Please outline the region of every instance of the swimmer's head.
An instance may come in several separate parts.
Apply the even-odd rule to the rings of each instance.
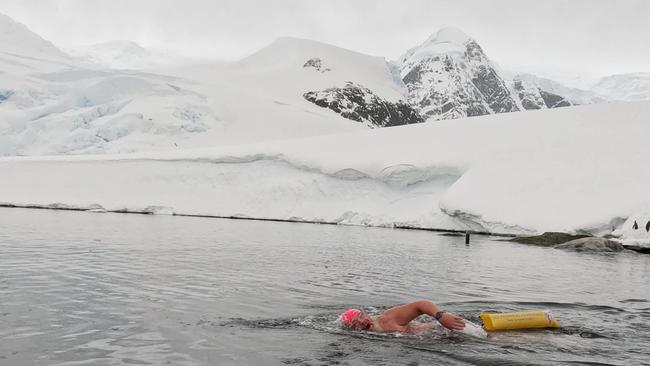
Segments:
[[[366,313],[361,310],[357,309],[347,309],[339,316],[338,320],[343,328],[351,330],[368,330],[372,323],[370,317]]]

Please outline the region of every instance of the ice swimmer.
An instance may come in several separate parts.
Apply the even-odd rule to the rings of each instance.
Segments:
[[[349,330],[365,330],[377,332],[424,333],[432,329],[436,323],[418,323],[413,320],[421,315],[429,315],[433,317],[446,328],[454,330],[463,330],[465,327],[465,320],[459,316],[441,310],[439,306],[429,301],[421,300],[391,308],[378,315],[370,315],[363,311],[358,309],[347,309],[340,315],[338,319],[342,327]]]

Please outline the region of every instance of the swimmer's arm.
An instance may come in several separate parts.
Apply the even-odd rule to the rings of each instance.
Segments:
[[[419,316],[425,314],[433,316],[441,310],[437,305],[429,301],[421,300],[392,308],[386,311],[383,315],[385,317],[389,317],[399,324],[405,326],[409,324],[413,320]]]
[[[425,314],[434,317],[441,309],[435,304],[426,300],[420,300],[393,308],[385,312],[383,316],[391,317],[399,324],[405,326],[409,324],[414,319],[421,315]],[[450,329],[464,329],[464,321],[460,316],[445,312],[439,320],[442,325]]]

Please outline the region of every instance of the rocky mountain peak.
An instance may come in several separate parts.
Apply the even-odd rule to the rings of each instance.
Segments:
[[[518,111],[521,106],[505,80],[491,62],[477,42],[458,29],[450,27],[442,29],[419,46],[411,49],[399,60],[400,74],[408,90],[409,102],[418,107],[425,118],[446,119],[505,112]]]
[[[343,88],[324,88],[304,95],[306,99],[320,106],[329,108],[347,118],[359,121],[363,121],[375,126],[391,126],[401,124],[396,120],[404,116],[410,116],[407,123],[430,119],[441,120],[535,109],[554,108],[571,105],[569,101],[556,93],[552,93],[520,80],[516,81],[501,74],[497,66],[492,63],[478,42],[457,28],[447,27],[438,31],[419,45],[409,50],[396,62],[392,64],[391,70],[397,69],[394,74],[399,76],[405,88],[405,102],[399,101],[396,105],[403,107],[400,103],[407,103],[413,110],[406,113],[393,113],[388,119],[384,116],[374,116],[369,104],[375,104],[387,109],[385,102],[371,98],[373,87],[347,86]],[[320,58],[310,58],[302,67],[319,71],[328,70]],[[360,94],[366,97],[361,104]],[[355,80],[354,75],[350,75],[350,80]],[[419,113],[420,118],[411,118]]]

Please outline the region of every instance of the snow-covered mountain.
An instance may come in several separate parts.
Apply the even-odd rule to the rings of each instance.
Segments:
[[[9,116],[2,114],[0,125],[5,122],[16,114],[15,109],[35,107],[57,98],[61,88],[50,84],[38,77],[44,73],[68,69],[72,68],[74,61],[50,42],[41,38],[23,25],[0,13],[0,112],[5,111],[10,112]]]
[[[606,99],[598,95],[595,91],[576,88],[568,87],[556,81],[547,78],[543,78],[533,74],[527,73],[517,73],[513,78],[515,82],[520,81],[530,86],[527,88],[537,88],[556,95],[562,96],[568,100],[572,104],[579,105],[599,103],[605,101]]]
[[[601,79],[592,89],[606,100],[633,101],[650,100],[650,73],[632,73],[630,74],[622,74],[612,75]]]
[[[263,49],[227,68],[228,72],[224,77],[231,83],[263,91],[267,94],[283,98],[285,102],[292,105],[310,102],[315,106],[323,109],[321,113],[361,123],[370,128],[416,123],[425,121],[414,108],[406,102],[405,90],[394,70],[384,58],[371,56],[310,40],[288,37],[279,39]],[[297,95],[301,97],[302,101],[294,100]]]
[[[372,56],[311,40],[283,36],[252,55],[237,62],[229,68],[227,77],[247,85],[252,83],[266,87],[271,94],[294,95],[331,87],[342,87],[350,81],[368,88],[378,95],[388,100],[395,101],[404,97],[404,87],[400,85],[399,78],[383,57]]]
[[[422,114],[428,118],[447,119],[506,112],[519,111],[516,98],[476,42],[456,28],[444,28],[432,36],[419,46],[411,49],[398,60],[401,76],[408,89],[410,102],[420,108]]]
[[[370,57],[358,55],[357,59],[366,58],[363,62],[353,63],[346,61],[346,57],[339,51],[324,57],[319,57],[325,45],[321,45],[321,49],[314,49],[311,56],[319,56],[306,59],[311,54],[305,53],[299,61],[304,61],[303,67],[315,70],[324,80],[335,81],[327,75],[334,69],[327,64],[339,61],[339,68],[350,69],[351,65],[375,64],[374,68],[352,66],[356,70],[345,78],[345,85],[310,91],[304,94],[306,99],[352,120],[364,122],[368,125],[381,127],[415,123],[429,119],[439,120],[525,110],[563,107],[573,105],[568,100],[533,84],[504,77],[497,67],[490,61],[477,42],[456,28],[444,28],[429,38],[421,45],[411,49],[395,63],[389,63],[382,59],[374,58],[370,63]],[[392,94],[387,101],[375,95],[375,90],[385,90],[388,84],[389,89],[398,90],[403,94],[396,99]],[[370,110],[388,112],[378,115]],[[371,82],[356,82],[362,78]],[[344,81],[339,79],[338,84]]]
[[[531,74],[525,73],[519,73],[514,76],[515,81],[520,80],[527,84],[555,94],[563,96],[573,104],[583,105],[584,104],[593,104],[608,101],[633,101],[650,100],[650,73],[641,73],[620,74],[612,75],[600,79],[589,89],[570,88],[558,82]]]
[[[49,59],[66,59],[67,55],[60,50],[49,41],[45,40],[36,34],[32,32],[24,25],[15,21],[4,14],[0,13],[0,52],[4,55],[18,54],[25,56],[39,57]]]
[[[408,89],[408,98],[411,103],[418,107],[425,118],[448,119],[497,113],[520,111],[526,109],[554,108],[572,105],[562,97],[527,83],[508,79],[488,57],[478,43],[457,28],[450,27],[442,29],[418,46],[407,51],[397,62],[403,80]]]
[[[382,57],[371,56],[322,43],[298,38],[281,38],[250,56],[232,63],[210,63],[166,69],[157,73],[117,68],[145,60],[153,54],[134,43],[118,42],[96,48],[97,60],[73,58],[11,18],[0,15],[0,135],[0,155],[28,155],[132,152],[218,146],[330,134],[467,116],[558,107],[571,104],[560,95],[564,89],[550,81],[520,77],[509,78],[491,62],[476,41],[454,28],[443,29],[393,63]],[[111,57],[117,64],[101,65]],[[630,83],[617,83],[631,90]]]
[[[200,74],[182,70],[175,76],[134,71],[109,69],[82,62],[67,55],[23,26],[6,17],[0,17],[0,29],[11,35],[4,44],[0,44],[0,111],[0,155],[33,155],[126,152],[234,144],[349,131],[367,128],[362,124],[345,119],[305,100],[302,93],[315,89],[294,90],[302,79],[301,73],[293,74],[290,79],[282,78],[280,72],[263,71],[247,60],[225,67],[219,64],[202,66]],[[316,88],[334,86],[327,79],[311,85]],[[375,91],[386,94],[400,95],[398,91],[386,91],[374,84]],[[303,71],[301,63],[295,70]]]
[[[91,68],[66,54],[22,25],[5,16],[0,16],[1,41],[0,46],[0,123],[0,155],[27,155],[73,153],[101,151],[115,140],[121,140],[128,145],[128,151],[160,143],[161,137],[182,131],[193,132],[207,129],[207,125],[215,115],[200,97],[174,84],[174,78],[152,75],[118,72],[97,68]]]
[[[178,66],[190,62],[188,59],[169,51],[160,51],[147,49],[132,41],[118,40],[96,44],[83,46],[71,46],[64,49],[68,54],[82,61],[114,69],[128,69],[139,70]]]

